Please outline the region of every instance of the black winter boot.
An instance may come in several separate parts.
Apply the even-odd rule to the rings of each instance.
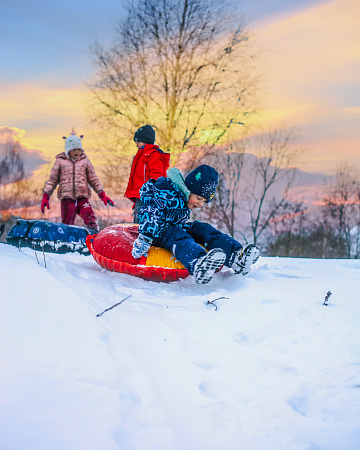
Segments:
[[[260,251],[258,247],[253,244],[249,244],[244,250],[242,249],[236,252],[232,266],[231,266],[235,273],[245,275],[249,273],[251,265],[255,263],[259,259]]]
[[[226,254],[220,249],[212,249],[205,255],[199,258],[194,268],[193,274],[196,278],[196,282],[200,284],[205,284],[210,282],[216,270],[220,269],[223,265],[226,258]]]

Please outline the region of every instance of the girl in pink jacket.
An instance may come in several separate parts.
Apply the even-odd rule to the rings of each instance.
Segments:
[[[86,226],[93,231],[99,232],[99,227],[97,219],[91,206],[89,200],[91,193],[90,187],[97,193],[104,204],[114,206],[113,202],[106,194],[96,174],[92,164],[85,154],[82,145],[81,137],[76,136],[74,130],[65,142],[65,151],[57,155],[48,180],[45,185],[41,207],[42,214],[45,212],[45,206],[50,210],[49,200],[56,187],[59,185],[57,195],[61,202],[61,211],[62,223],[70,225],[73,225],[77,214],[83,219]]]

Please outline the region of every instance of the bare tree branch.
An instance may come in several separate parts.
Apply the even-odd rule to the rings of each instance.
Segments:
[[[294,144],[294,130],[282,128],[265,133],[254,139],[251,144],[255,145],[255,151],[257,158],[254,163],[254,167],[249,171],[247,195],[248,199],[248,209],[250,214],[253,242],[256,244],[261,234],[269,227],[270,223],[277,215],[285,213],[288,206],[287,195],[295,180],[295,171],[292,167],[298,156],[299,150]],[[282,192],[280,196],[275,196],[272,192],[274,185],[280,182],[282,183]]]
[[[234,11],[229,9],[225,1],[220,3],[214,0],[131,0],[127,6],[127,17],[115,27],[115,44],[108,50],[96,42],[90,50],[97,73],[95,81],[89,84],[94,106],[93,119],[100,126],[112,122],[112,133],[115,137],[120,127],[127,130],[127,137],[131,136],[136,128],[145,123],[157,124],[157,140],[161,147],[174,153],[183,150],[192,144],[206,143],[211,144],[222,142],[230,128],[241,125],[245,122],[247,115],[254,113],[254,97],[257,81],[253,71],[253,60],[248,48],[248,35],[243,19],[235,16]]]

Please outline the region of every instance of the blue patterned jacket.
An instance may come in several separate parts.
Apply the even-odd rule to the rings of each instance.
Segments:
[[[175,225],[185,229],[185,230],[191,226],[191,222],[187,222],[190,216],[190,210],[187,206],[188,197],[179,186],[169,178],[161,177],[156,180],[152,179],[145,183],[140,190],[140,197],[143,204],[139,214],[139,233],[152,238],[158,237],[165,228]]]

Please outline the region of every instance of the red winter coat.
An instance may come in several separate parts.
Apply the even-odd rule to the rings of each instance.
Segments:
[[[133,201],[140,198],[139,191],[143,184],[150,179],[157,179],[162,176],[166,177],[169,166],[170,159],[170,155],[162,152],[157,145],[146,144],[143,148],[139,149],[134,158],[132,165],[127,189],[124,195],[126,197]]]
[[[104,190],[95,172],[93,165],[84,153],[75,161],[65,156],[65,152],[62,153],[57,155],[56,160],[44,189],[44,192],[51,196],[58,184],[59,186],[57,195],[60,200],[67,198],[75,200],[79,198],[90,198],[91,194],[90,186],[98,194]]]

